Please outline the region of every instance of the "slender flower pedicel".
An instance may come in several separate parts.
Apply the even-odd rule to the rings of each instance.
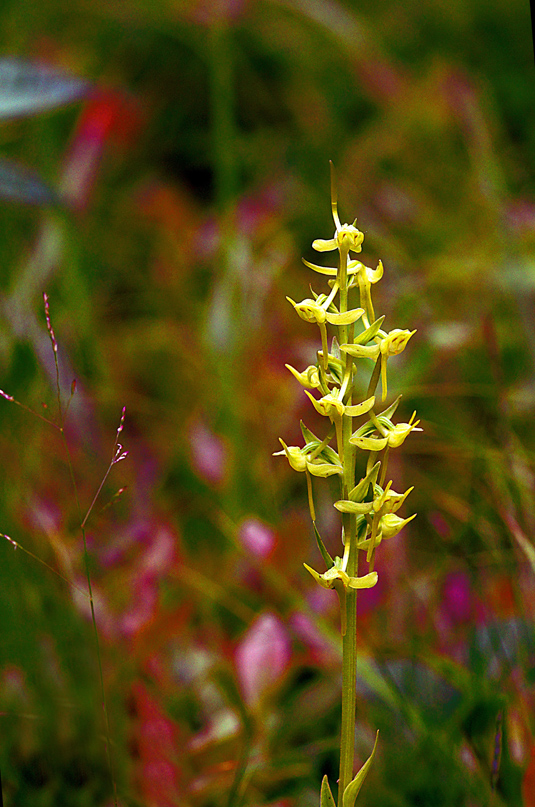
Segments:
[[[413,488],[398,494],[392,487],[392,481],[386,481],[389,452],[401,445],[412,431],[420,431],[415,412],[407,423],[392,422],[401,396],[385,409],[379,407],[387,398],[387,361],[403,351],[415,331],[396,328],[388,332],[382,328],[385,315],[375,319],[370,287],[383,277],[383,263],[372,269],[350,255],[361,252],[364,235],[354,224],[341,224],[338,213],[334,172],[331,162],[331,202],[335,231],[333,239],[313,241],[312,247],[318,252],[339,251],[338,267],[334,268],[304,262],[307,267],[328,278],[330,293],[316,294],[300,302],[287,298],[302,319],[319,327],[321,347],[317,352],[317,363],[301,371],[286,365],[304,390],[316,411],[328,419],[329,425],[325,437],[317,437],[301,422],[304,446],[289,446],[281,439],[282,450],[276,455],[285,455],[293,469],[306,474],[310,513],[318,546],[328,571],[321,573],[303,564],[319,585],[336,590],[340,600],[343,648],[342,697],[342,718],[338,807],[353,807],[376,750],[377,736],[371,756],[353,778],[356,702],[356,605],[358,589],[373,587],[379,578],[374,568],[376,550],[382,541],[395,536],[416,516],[402,518],[396,514]],[[333,505],[341,514],[342,557],[331,558],[317,529],[311,476],[326,477],[339,476],[341,497]],[[357,370],[368,373],[370,359],[374,364],[363,401],[354,401]],[[320,807],[336,807],[328,781],[324,776],[320,796]],[[368,569],[359,575],[359,555],[364,552]],[[329,352],[327,326],[335,328]],[[350,307],[354,293],[358,297],[359,307]],[[376,394],[381,381],[381,397]]]

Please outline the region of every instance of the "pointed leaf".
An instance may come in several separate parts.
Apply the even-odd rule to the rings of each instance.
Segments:
[[[369,269],[371,268],[366,267],[366,271],[367,279],[373,284],[377,283],[383,276],[384,268],[381,260],[379,260],[377,266],[375,270]]]
[[[329,785],[327,776],[325,775],[323,778],[322,782],[320,798],[320,807],[336,807],[336,805]]]
[[[381,461],[378,461],[372,468],[368,474],[350,491],[349,498],[353,501],[362,501],[367,494],[370,484],[375,485],[381,465]]]
[[[343,794],[342,807],[354,807],[355,802],[374,757],[376,751],[379,732],[377,730],[374,746],[371,755],[361,768],[351,783],[348,784]]]
[[[302,420],[300,422],[301,429],[305,443],[309,443],[317,441],[318,444],[322,442],[316,435],[309,430]]]
[[[332,447],[327,445],[321,452],[321,456],[324,456],[326,460],[334,464],[339,465],[340,463],[340,459],[338,454]]]
[[[3,120],[38,113],[68,103],[81,97],[87,93],[90,87],[89,83],[42,63],[12,57],[0,58],[0,119]]]
[[[38,175],[21,165],[2,159],[0,163],[0,198],[7,199],[11,201],[37,205],[49,205],[58,204],[59,198],[53,189],[46,185]]]
[[[315,523],[313,523],[313,526],[317,543],[322,556],[325,563],[328,568],[334,565],[334,561],[325,547]]]
[[[380,329],[383,322],[385,318],[385,315],[383,315],[373,323],[367,329],[354,338],[354,343],[364,345],[375,337]]]
[[[385,418],[390,420],[394,414],[401,400],[402,396],[401,393],[390,406],[386,409],[377,415],[378,419]]]

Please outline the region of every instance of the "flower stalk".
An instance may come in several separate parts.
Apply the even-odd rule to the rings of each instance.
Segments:
[[[403,519],[395,515],[413,488],[400,495],[392,489],[392,481],[386,482],[389,452],[401,446],[411,431],[420,431],[415,412],[407,423],[393,423],[393,418],[401,396],[383,411],[376,411],[379,400],[377,389],[381,381],[381,403],[388,395],[387,360],[401,353],[415,332],[403,329],[383,330],[384,315],[376,319],[370,289],[384,276],[382,262],[373,270],[352,256],[361,252],[364,235],[354,224],[342,224],[339,217],[334,172],[331,162],[331,202],[335,233],[331,240],[316,239],[311,246],[318,252],[338,251],[338,267],[325,267],[304,261],[306,266],[328,279],[330,291],[299,302],[287,298],[302,319],[319,327],[320,346],[317,363],[301,371],[286,365],[305,391],[315,409],[330,421],[325,437],[317,437],[301,422],[304,446],[288,446],[281,440],[282,450],[276,454],[286,456],[292,468],[306,474],[309,508],[317,543],[327,569],[323,574],[304,564],[318,585],[336,590],[340,601],[340,621],[343,651],[342,670],[342,707],[338,798],[336,803],[325,776],[321,789],[319,807],[353,807],[376,750],[377,738],[371,756],[355,776],[353,772],[355,737],[357,650],[357,593],[359,589],[373,587],[379,578],[374,568],[376,552],[382,541],[396,535],[415,515]],[[333,559],[326,550],[316,525],[312,477],[332,476],[339,476],[341,498],[333,504],[341,514],[342,554]],[[364,399],[355,401],[357,371],[369,370],[369,361],[374,361]],[[366,570],[361,574],[359,554],[365,554]],[[329,352],[328,327],[336,330]],[[358,296],[358,306],[351,308],[355,292]]]

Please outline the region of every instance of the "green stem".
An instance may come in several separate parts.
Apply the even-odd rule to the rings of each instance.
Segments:
[[[356,677],[357,655],[356,639],[357,601],[357,590],[348,589],[346,596],[346,632],[343,639],[342,686],[342,716],[339,787],[338,794],[338,807],[342,806],[343,793],[353,777],[355,721],[356,713]],[[348,566],[348,574],[352,575],[352,572]]]
[[[357,658],[356,636],[357,624],[357,591],[348,588],[345,599],[346,616],[345,631],[343,638],[342,684],[342,705],[338,807],[342,807],[343,793],[353,777],[355,724],[356,710],[356,680]],[[343,468],[342,496],[346,499],[354,484],[354,447],[349,441],[352,431],[352,418],[345,414],[342,419],[342,431],[339,455],[344,457]],[[343,517],[344,538],[348,551],[347,574],[356,577],[358,562],[358,551],[356,547],[356,518],[354,514],[344,513]],[[348,311],[347,264],[347,252],[340,249],[340,267],[338,276],[340,288],[340,313]],[[343,364],[344,378],[348,381],[344,403],[350,406],[352,401],[353,375],[353,358],[347,354],[343,354]],[[340,326],[340,338],[342,343],[346,342],[349,335],[347,326]],[[352,375],[349,381],[347,375]]]

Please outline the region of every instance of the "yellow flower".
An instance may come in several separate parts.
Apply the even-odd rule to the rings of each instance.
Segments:
[[[375,344],[368,345],[356,344],[344,344],[340,346],[341,350],[355,357],[360,358],[364,357],[376,360],[380,355],[386,359],[391,356],[397,355],[402,352],[411,336],[417,331],[411,331],[395,329],[387,334],[379,330],[377,336],[380,341]]]
[[[380,341],[380,350],[383,356],[387,357],[397,355],[403,351],[408,341],[417,330],[411,331],[399,329],[395,329]]]
[[[287,296],[288,301],[291,303],[298,314],[303,320],[311,323],[324,324],[326,319],[326,310],[314,300],[308,298],[298,303],[297,303]]]
[[[300,448],[296,446],[287,446],[283,440],[279,438],[280,443],[283,447],[283,451],[275,452],[273,456],[287,455],[286,456],[290,465],[295,471],[304,472],[307,466],[307,460],[306,453]]]
[[[318,400],[314,398],[312,394],[305,390],[314,407],[319,414],[333,418],[340,417],[344,414],[345,407],[341,400],[331,393],[324,396]]]
[[[374,270],[366,266],[359,261],[349,261],[348,266],[348,274],[354,274],[348,288],[358,286],[360,295],[360,303],[366,310],[371,323],[375,317],[371,296],[371,285],[376,283],[383,277],[383,265],[380,260],[376,269]]]
[[[422,428],[417,428],[420,420],[414,421],[416,414],[414,411],[408,423],[399,423],[393,426],[390,430],[387,437],[388,445],[393,448],[396,448],[402,445],[407,436],[413,431],[422,431]]]
[[[290,371],[303,387],[310,389],[318,388],[320,385],[319,372],[316,366],[312,365],[306,368],[303,372],[299,372],[289,364],[285,364],[286,368]]]
[[[272,456],[286,456],[290,465],[295,471],[302,472],[308,471],[314,476],[326,478],[335,474],[343,475],[343,468],[335,451],[327,446],[320,455],[310,459],[308,455],[310,450],[310,446],[307,450],[294,446],[287,446],[283,440],[279,438],[280,443],[283,447],[283,451],[275,452]]]
[[[354,224],[341,224],[336,212],[335,225],[336,223],[336,229],[332,239],[316,239],[312,244],[313,249],[320,252],[331,251],[337,249],[346,252],[352,251],[357,252],[361,252],[364,235]]]
[[[382,504],[382,511],[384,514],[397,512],[396,511],[401,507],[408,496],[415,487],[410,487],[405,493],[401,494],[397,493],[389,488],[385,491],[385,495]]]
[[[303,564],[308,571],[321,586],[327,589],[331,589],[336,587],[336,583],[340,581],[345,589],[349,588],[358,589],[371,588],[377,583],[378,577],[377,572],[372,572],[360,577],[350,577],[341,567],[341,559],[337,557],[334,566],[321,575],[305,563]]]
[[[383,516],[380,521],[380,534],[383,539],[387,539],[393,537],[399,533],[403,527],[416,517],[416,513],[408,518],[403,519],[391,513]]]

